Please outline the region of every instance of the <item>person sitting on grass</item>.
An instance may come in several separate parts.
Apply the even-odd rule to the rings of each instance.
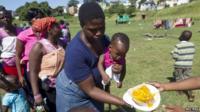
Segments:
[[[117,87],[120,88],[121,88],[123,79],[124,79],[125,74],[126,70],[126,65],[125,58],[127,51],[128,53],[129,47],[129,39],[127,35],[123,33],[115,33],[112,38],[111,41],[110,45],[105,50],[103,54],[101,55],[100,56],[98,64],[98,68],[102,77],[102,84],[105,85],[109,85],[111,79],[112,79],[117,83]]]
[[[3,96],[2,103],[2,112],[8,112],[9,109],[11,110],[10,112],[26,112],[30,112],[30,109],[27,101],[26,100],[24,92],[20,83],[18,80],[18,78],[12,75],[6,75],[0,74],[0,88],[6,91],[5,95]]]

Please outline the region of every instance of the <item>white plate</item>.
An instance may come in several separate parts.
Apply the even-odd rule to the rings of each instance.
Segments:
[[[134,87],[127,90],[123,96],[123,100],[129,104],[133,107],[139,110],[149,112],[154,110],[159,106],[161,99],[160,94],[158,89],[153,86],[149,84],[141,84],[139,85],[138,85]],[[153,106],[151,107],[149,107],[145,105],[139,105],[136,103],[134,101],[131,96],[131,92],[135,89],[138,89],[136,88],[143,86],[141,85],[146,85],[150,90],[152,94],[155,94],[154,99]]]

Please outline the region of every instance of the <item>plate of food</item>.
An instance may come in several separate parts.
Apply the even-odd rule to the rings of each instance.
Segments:
[[[154,110],[159,106],[161,99],[159,90],[153,86],[149,84],[143,83],[145,84],[141,84],[127,90],[123,96],[123,100],[129,104],[133,107],[139,110],[149,112]]]

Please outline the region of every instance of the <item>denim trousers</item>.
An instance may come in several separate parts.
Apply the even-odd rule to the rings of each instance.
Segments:
[[[104,104],[101,102],[96,101],[91,98],[80,89],[78,85],[69,79],[64,71],[65,70],[62,70],[57,77],[56,84],[56,106],[57,112],[66,112],[70,111],[70,109],[78,107],[87,108],[92,108],[96,111],[94,112],[103,112],[104,110]]]

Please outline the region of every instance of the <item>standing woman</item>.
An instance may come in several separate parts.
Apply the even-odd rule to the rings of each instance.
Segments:
[[[34,44],[45,36],[46,30],[49,26],[51,23],[56,21],[55,18],[50,17],[46,17],[41,19],[35,20],[31,27],[23,31],[17,36],[16,49],[16,63],[18,74],[18,75],[22,75],[21,68],[22,70],[22,66],[25,66],[26,69],[25,69],[27,73],[25,75],[27,86],[26,84],[25,90],[28,97],[28,101],[32,108],[33,106],[33,95],[31,93],[31,88],[29,80],[29,54],[31,49]],[[25,80],[23,78],[19,80],[21,82],[24,87],[25,84]]]
[[[71,41],[68,46],[66,50],[65,59],[64,69],[60,73],[57,78],[56,85],[56,104],[57,112],[67,112],[71,109],[75,107],[92,108],[98,112],[104,112],[104,103],[109,103],[117,105],[127,105],[121,98],[112,95],[106,92],[102,89],[101,81],[102,79],[98,70],[97,65],[99,57],[103,52],[103,49],[109,45],[109,39],[104,35],[105,29],[105,17],[103,12],[101,8],[97,3],[93,2],[83,4],[80,8],[79,13],[79,19],[82,30],[76,34],[76,35]]]
[[[56,94],[55,83],[56,77],[58,73],[54,73],[54,67],[52,66],[47,67],[43,67],[43,66],[47,66],[52,63],[54,65],[59,64],[58,68],[62,68],[62,67],[64,60],[64,49],[60,46],[58,44],[58,40],[61,35],[61,30],[58,23],[52,23],[52,24],[47,31],[47,36],[36,43],[33,47],[31,51],[29,56],[30,64],[30,80],[33,92],[34,98],[34,104],[39,105],[44,105],[43,98],[46,98],[48,108],[46,108],[46,111],[49,112],[56,112],[55,96]],[[45,58],[51,58],[49,54],[57,52],[58,58],[54,60],[49,60]],[[41,88],[41,82],[40,84],[41,81],[43,85],[47,85],[45,87]],[[47,62],[43,60],[47,60],[52,62]],[[55,56],[57,54],[51,54]],[[58,61],[59,59],[59,63]]]

